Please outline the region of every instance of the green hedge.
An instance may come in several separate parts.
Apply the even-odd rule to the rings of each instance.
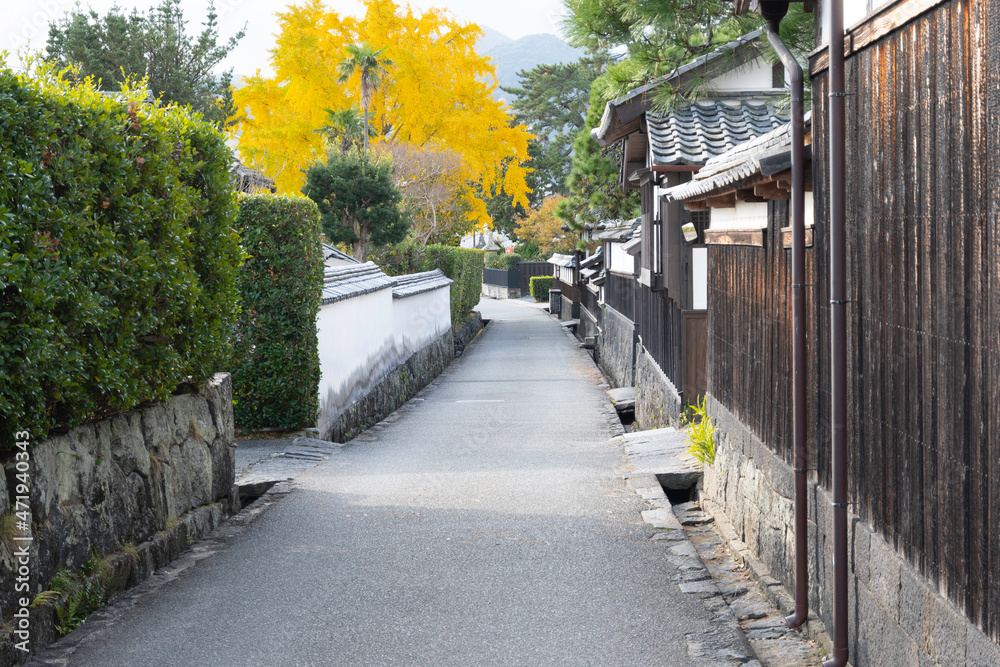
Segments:
[[[431,245],[423,246],[409,242],[373,248],[369,250],[369,259],[377,264],[389,275],[401,275],[432,270],[439,267],[454,282],[451,286],[451,320],[454,327],[459,327],[465,323],[469,313],[480,301],[482,289],[482,273],[484,264],[483,251],[441,245]]]
[[[73,86],[47,71],[27,77],[0,68],[0,449],[10,448],[12,431],[29,431],[34,441],[54,430],[133,408],[144,401],[167,398],[183,382],[200,382],[224,367],[230,356],[229,339],[238,308],[236,275],[242,256],[234,224],[236,209],[229,173],[231,154],[219,132],[187,111],[104,97],[88,86]]]
[[[547,302],[549,297],[548,295],[554,280],[554,276],[532,276],[529,281],[529,288],[531,296],[538,302]]]
[[[491,252],[485,254],[485,268],[501,270],[517,270],[520,264],[523,260],[522,256],[516,253],[501,253]]]
[[[275,427],[291,428],[315,425],[318,409],[318,387],[320,372],[316,320],[321,300],[323,265],[319,211],[315,203],[307,198],[264,194],[241,196],[237,222],[248,257],[239,273],[238,282],[243,306],[236,330],[232,371],[236,423],[244,428]]]

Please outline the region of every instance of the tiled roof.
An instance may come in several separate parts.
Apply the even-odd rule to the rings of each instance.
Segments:
[[[249,193],[253,193],[266,190],[274,194],[277,190],[275,182],[271,179],[245,165],[238,159],[234,157],[230,169],[231,180],[236,190],[240,192]]]
[[[634,256],[641,252],[641,235],[640,230],[637,230],[629,241],[623,245],[622,249]]]
[[[697,102],[667,113],[647,112],[648,137],[655,166],[678,165],[701,165],[743,143],[772,131],[788,122],[788,116],[777,112],[772,105],[767,103],[742,101],[734,104],[720,101],[708,102]]]
[[[352,263],[360,263],[360,261],[348,254],[341,251],[335,247],[324,243],[322,245],[324,260],[333,258]]]
[[[562,267],[568,268],[576,266],[576,259],[574,255],[567,255],[555,253],[548,261],[550,263]]]
[[[397,283],[395,279],[384,274],[379,267],[372,262],[345,267],[327,268],[324,274],[324,284],[322,292],[322,304],[326,305],[357,296],[393,287]]]
[[[791,126],[789,122],[775,129],[760,135],[708,160],[703,168],[688,182],[665,191],[669,200],[682,201],[719,192],[725,192],[735,189],[749,180],[759,175],[768,176],[790,167],[790,162],[785,157],[790,153],[791,135]],[[811,113],[806,116],[806,128],[811,124]]]
[[[586,268],[592,268],[596,265],[599,265],[603,260],[603,246],[599,246],[594,254],[584,259],[581,263],[581,267]]]
[[[393,288],[393,298],[405,298],[445,287],[453,283],[439,268],[432,271],[399,276],[395,278],[396,284]]]
[[[714,68],[713,61],[741,47],[753,48],[752,43],[762,37],[764,30],[758,29],[722,46],[717,49],[678,68],[669,74],[658,78],[625,94],[607,103],[599,127],[592,129],[592,136],[604,145],[609,140],[614,141],[621,137],[613,130],[630,122],[635,118],[652,108],[656,88],[667,82],[679,83],[687,75],[698,76],[696,70]]]
[[[635,219],[624,221],[612,221],[607,223],[604,231],[597,235],[598,240],[623,241],[630,239],[639,227],[641,222],[640,217]]]

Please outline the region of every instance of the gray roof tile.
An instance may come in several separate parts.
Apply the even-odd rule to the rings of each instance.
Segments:
[[[646,116],[648,125],[648,134],[654,165],[698,165],[707,163],[710,159],[724,153],[745,142],[765,134],[788,122],[788,116],[777,112],[771,103],[742,101],[737,103],[714,102],[699,102],[667,112],[648,112]]]
[[[432,271],[399,276],[395,277],[396,285],[393,289],[393,298],[405,298],[445,287],[453,283],[439,268]]]
[[[667,190],[666,193],[669,200],[680,201],[729,191],[762,172],[762,163],[780,154],[790,152],[791,130],[790,123],[786,122],[770,131],[760,135],[710,159],[691,181]],[[811,124],[811,112],[805,118],[807,129]]]
[[[393,287],[396,283],[395,279],[384,274],[379,267],[372,262],[362,264],[326,269],[324,275],[324,284],[322,294],[322,304],[325,305],[353,297]]]

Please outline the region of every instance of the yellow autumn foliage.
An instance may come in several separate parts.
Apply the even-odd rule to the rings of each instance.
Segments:
[[[302,169],[324,156],[326,139],[315,131],[326,123],[326,110],[360,106],[358,73],[341,85],[338,70],[348,44],[363,44],[385,50],[383,55],[393,63],[380,87],[374,92],[369,111],[373,147],[382,142],[394,142],[455,152],[461,157],[461,204],[470,221],[489,224],[485,202],[478,193],[495,191],[526,207],[529,133],[523,125],[513,126],[505,107],[492,96],[498,84],[492,63],[474,49],[483,31],[474,24],[460,24],[439,8],[417,13],[390,0],[366,0],[364,18],[358,19],[327,9],[320,0],[310,0],[278,14],[280,31],[270,59],[276,76],[267,79],[258,72],[233,92],[241,122],[235,133],[243,161],[276,180],[280,192],[298,192],[303,182]]]

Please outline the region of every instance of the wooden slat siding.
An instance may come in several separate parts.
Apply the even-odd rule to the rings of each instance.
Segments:
[[[699,397],[705,395],[706,385],[705,375],[706,371],[706,335],[707,311],[703,310],[696,311],[682,311],[683,372],[684,384],[683,388],[685,400],[692,403]]]
[[[978,303],[980,310],[980,362],[985,382],[980,394],[980,453],[977,467],[986,474],[979,475],[980,500],[983,504],[981,548],[983,555],[981,582],[990,582],[990,587],[984,587],[980,625],[995,639],[1000,638],[1000,539],[997,528],[1000,524],[1000,457],[993,445],[1000,440],[996,419],[990,421],[990,411],[1000,404],[1000,374],[998,370],[998,356],[987,351],[1000,349],[1000,310],[995,307],[1000,296],[1000,273],[996,266],[1000,237],[997,233],[996,189],[1000,179],[997,160],[1000,99],[997,92],[1000,79],[997,75],[998,59],[986,60],[977,57],[973,62],[972,90],[979,91],[974,97],[977,106],[973,111],[973,137],[985,137],[983,153],[975,155],[974,184],[978,209],[977,214],[987,221],[980,239],[980,287],[983,297]],[[991,3],[990,7],[976,3],[974,22],[979,39],[972,48],[979,53],[997,53],[1000,41],[1000,3]]]
[[[634,308],[635,292],[638,288],[638,282],[631,276],[624,276],[617,274],[609,273],[604,287],[605,291],[605,304],[618,312],[629,320],[634,321]]]
[[[546,261],[525,261],[519,263],[519,267],[521,278],[521,287],[522,295],[526,295],[530,294],[530,278],[537,276],[549,276],[553,274],[553,266]]]
[[[683,388],[683,376],[681,362],[681,340],[682,314],[676,303],[668,297],[663,296],[663,292],[654,292],[648,287],[639,284],[636,294],[635,321],[636,328],[642,340],[643,346],[664,373],[680,392]]]
[[[598,296],[585,286],[581,286],[580,291],[582,307],[588,311],[596,322],[601,325],[603,312],[599,302]]]
[[[848,296],[857,301],[849,306],[849,430],[851,497],[854,509],[995,641],[1000,639],[1000,312],[1000,0],[950,0],[852,56],[847,63],[847,136]],[[825,73],[814,81],[814,179],[817,213],[812,280],[818,284],[810,299],[810,429],[822,483],[829,486],[829,376],[828,293],[829,282],[827,82]],[[722,375],[711,361],[711,388]],[[718,355],[722,344],[712,337],[713,355]],[[711,267],[718,273],[719,254],[713,254]],[[709,327],[714,334],[718,318],[713,311]],[[777,452],[785,446],[765,441]]]
[[[553,282],[553,288],[560,289],[563,297],[574,303],[579,303],[579,292],[576,285],[564,282],[558,278],[555,278]]]
[[[707,390],[789,464],[793,463],[791,435],[791,376],[790,372],[791,330],[789,285],[790,275],[790,254],[782,248],[781,235],[775,232],[788,222],[788,203],[781,201],[769,204],[769,226],[764,247],[738,246],[710,246],[709,251],[709,311],[707,323]]]
[[[1000,641],[1000,530],[996,530],[1000,523],[1000,455],[996,450],[996,443],[1000,441],[1000,425],[996,417],[996,411],[1000,405],[1000,356],[994,352],[1000,348],[1000,254],[1000,198],[996,197],[1000,180],[1000,82],[1000,58],[976,58],[983,70],[984,85],[979,88],[979,100],[985,104],[982,133],[975,136],[984,137],[985,160],[982,190],[987,223],[984,244],[986,251],[986,273],[982,278],[987,291],[983,300],[987,308],[986,326],[989,348],[984,353],[988,370],[984,406],[988,406],[984,427],[984,436],[989,464],[983,468],[989,472],[983,484],[988,491],[987,533],[989,537],[986,560],[990,565],[986,589],[989,593],[986,601],[985,626],[995,641]],[[984,37],[979,53],[992,54],[1000,53],[1000,2],[983,3],[983,17],[980,24]]]

